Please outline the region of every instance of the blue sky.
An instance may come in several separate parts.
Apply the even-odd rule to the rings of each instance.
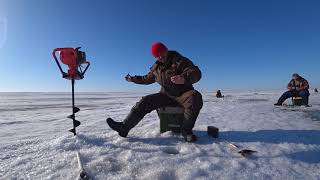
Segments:
[[[73,47],[82,46],[92,64],[84,80],[77,82],[77,91],[134,91],[157,90],[159,85],[144,86],[127,83],[123,77],[128,73],[145,75],[154,61],[150,53],[150,45],[156,41],[162,41],[171,49],[175,50],[194,61],[201,69],[203,73],[203,79],[195,86],[201,90],[212,91],[219,89],[284,89],[293,72],[298,72],[310,81],[311,87],[320,86],[320,50],[320,1],[270,0],[235,1],[208,0],[196,1],[186,0],[174,1],[164,0],[160,1],[138,0],[91,1],[35,0],[0,0],[0,91],[69,91],[71,83],[61,78],[51,54],[52,50],[57,47]]]

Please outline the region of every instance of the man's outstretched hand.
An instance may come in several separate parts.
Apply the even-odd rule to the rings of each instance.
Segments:
[[[176,75],[171,77],[171,81],[175,84],[179,84],[180,85],[185,84],[185,78],[183,76],[179,75]]]
[[[129,82],[132,82],[132,76],[129,74],[128,73],[125,77],[125,80]]]

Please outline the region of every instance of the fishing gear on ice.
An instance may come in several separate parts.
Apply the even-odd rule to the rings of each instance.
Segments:
[[[58,48],[54,49],[52,54],[56,62],[61,73],[63,78],[70,80],[71,80],[72,86],[72,114],[68,116],[68,118],[73,120],[73,128],[68,131],[72,132],[75,136],[76,134],[76,127],[77,127],[81,124],[80,121],[76,120],[75,115],[76,113],[80,111],[80,108],[79,108],[75,106],[74,97],[74,88],[75,80],[79,80],[83,79],[86,72],[90,65],[90,62],[86,60],[86,53],[82,51],[78,50],[82,47],[72,48],[68,48],[70,47],[66,48]],[[60,63],[60,62],[68,67],[67,71],[65,72],[62,67]],[[55,55],[59,52],[59,58]]]

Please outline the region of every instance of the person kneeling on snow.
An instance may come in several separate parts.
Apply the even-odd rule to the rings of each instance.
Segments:
[[[168,51],[167,47],[159,41],[151,46],[152,55],[155,57],[156,61],[150,69],[150,72],[144,76],[131,76],[128,74],[125,78],[128,82],[132,82],[138,84],[151,84],[155,82],[159,83],[161,85],[161,89],[159,93],[148,95],[144,97],[133,107],[128,115],[123,122],[117,122],[110,118],[107,119],[108,125],[114,130],[118,132],[120,136],[125,137],[127,136],[129,131],[141,121],[145,115],[158,108],[167,106],[174,103],[180,104],[184,109],[184,118],[181,131],[182,135],[187,142],[193,142],[197,140],[197,138],[192,131],[193,128],[199,113],[203,105],[202,95],[194,89],[192,84],[198,82],[201,78],[201,72],[198,67],[193,64],[188,58],[184,57],[175,51]]]
[[[277,106],[281,106],[283,102],[287,99],[291,97],[302,97],[303,99],[303,104],[306,106],[308,106],[308,101],[310,93],[309,92],[309,85],[308,81],[301,77],[299,74],[295,73],[292,75],[292,79],[289,83],[287,87],[288,89],[288,91],[286,92],[281,96],[276,104],[273,105]]]

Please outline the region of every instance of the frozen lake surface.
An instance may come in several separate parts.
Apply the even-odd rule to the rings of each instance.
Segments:
[[[126,139],[118,136],[116,132],[110,130],[104,120],[109,116],[119,121],[124,119],[132,106],[147,93],[76,93],[76,104],[81,110],[77,115],[77,119],[82,123],[77,129],[79,135],[75,137],[68,131],[72,126],[72,120],[65,118],[71,114],[71,93],[0,93],[0,179],[75,179],[78,175],[76,152],[80,151],[83,158],[83,164],[89,175],[95,179],[157,179],[161,180],[182,179],[273,179],[302,179],[315,180],[320,178],[320,95],[312,93],[310,100],[311,108],[302,107],[294,111],[273,107],[273,104],[281,94],[280,92],[234,92],[226,94],[225,99],[216,99],[213,94],[203,93],[204,106],[196,123],[195,132],[199,139],[195,144],[184,143],[182,137],[167,132],[163,134],[159,134],[159,120],[155,111],[149,114],[131,131]],[[248,158],[243,158],[228,146],[229,141],[241,147],[259,151]],[[209,124],[220,128],[220,136],[217,140],[207,136],[206,129]]]

